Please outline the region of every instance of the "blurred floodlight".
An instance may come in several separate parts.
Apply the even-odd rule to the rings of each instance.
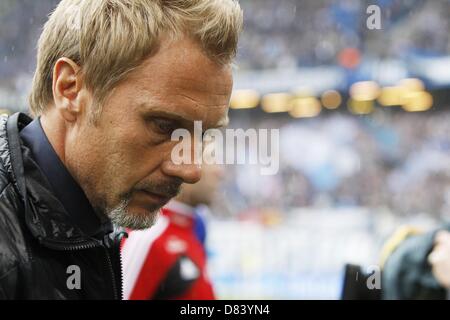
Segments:
[[[382,89],[379,97],[378,98],[378,102],[383,106],[398,106],[402,105],[404,100],[405,90],[403,87],[399,86],[392,86],[390,87],[386,87]]]
[[[359,100],[349,99],[348,104],[348,108],[351,113],[358,115],[363,115],[372,113],[374,109],[374,101],[372,100]]]
[[[260,101],[260,94],[255,90],[235,90],[232,95],[230,105],[232,109],[246,109],[253,108],[257,107]]]
[[[424,111],[430,109],[433,103],[431,95],[425,92],[425,87],[423,82],[420,79],[412,78],[401,80],[397,86],[383,88],[378,99],[379,103],[384,106],[403,106],[406,111]]]
[[[403,106],[402,105],[403,109],[409,112],[419,112],[429,110],[433,105],[433,98],[431,94],[427,92],[423,91],[414,91],[406,94],[404,99],[405,99]]]
[[[352,85],[350,89],[350,96],[351,96],[353,100],[360,101],[372,101],[376,99],[379,95],[380,93],[380,88],[378,84],[376,82],[372,81],[361,81],[363,82],[358,82]]]
[[[399,85],[404,88],[408,91],[423,91],[425,88],[424,84],[420,79],[414,78],[407,78],[409,79],[404,79],[400,81]]]
[[[286,112],[291,110],[291,105],[292,95],[291,95],[287,93],[271,93],[273,94],[268,94],[263,97],[261,105],[262,105],[262,109],[266,112],[271,113]]]
[[[309,118],[317,116],[320,114],[322,108],[320,103],[318,99],[314,97],[299,97],[301,98],[296,98],[291,101],[292,110],[290,111],[290,115],[295,118]]]
[[[323,93],[321,97],[322,104],[325,108],[330,109],[336,109],[340,106],[342,102],[342,98],[339,92],[338,92],[334,90],[328,90]]]

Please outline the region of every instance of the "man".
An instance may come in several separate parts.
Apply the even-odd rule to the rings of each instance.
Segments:
[[[201,206],[210,205],[216,194],[224,173],[220,165],[204,165],[202,169],[202,179],[195,185],[183,185],[180,195],[170,202],[162,211],[162,216],[154,228],[148,230],[134,231],[130,232],[129,238],[125,240],[122,251],[124,274],[124,299],[141,300],[153,299],[208,300],[216,299],[206,271],[206,254],[202,242],[195,230],[197,217],[197,211]]]
[[[30,99],[31,111],[37,117],[34,121],[24,114],[0,118],[0,299],[120,299],[122,295],[118,244],[124,232],[113,231],[113,226],[142,229],[151,227],[160,208],[178,193],[181,183],[196,183],[200,178],[200,167],[192,164],[175,165],[171,158],[171,151],[178,142],[171,140],[171,133],[179,127],[193,131],[193,121],[201,121],[205,130],[226,125],[229,99],[232,87],[231,63],[236,51],[238,35],[242,26],[242,11],[234,0],[97,0],[62,0],[50,17],[39,40],[37,66]]]

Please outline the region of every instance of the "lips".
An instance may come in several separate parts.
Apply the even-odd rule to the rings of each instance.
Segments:
[[[156,183],[142,183],[134,188],[135,200],[143,206],[148,206],[161,207],[169,202],[173,198],[177,196],[180,190],[181,185],[181,181],[175,180],[173,181],[168,181]]]
[[[153,202],[161,204],[165,204],[169,202],[173,196],[171,195],[165,195],[159,194],[145,190],[140,190],[145,196],[147,198],[151,199],[152,201]]]

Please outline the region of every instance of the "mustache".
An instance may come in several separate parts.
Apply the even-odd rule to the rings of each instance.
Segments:
[[[175,179],[170,181],[148,182],[149,181],[139,183],[134,187],[130,193],[137,191],[143,191],[165,197],[169,198],[173,198],[177,196],[181,191],[182,179]]]

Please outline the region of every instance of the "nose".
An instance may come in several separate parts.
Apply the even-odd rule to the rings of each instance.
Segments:
[[[163,173],[167,175],[172,177],[176,177],[182,179],[184,183],[193,184],[197,183],[201,178],[201,174],[202,174],[200,165],[192,164],[174,164],[171,160],[165,161],[162,165],[162,169]]]

